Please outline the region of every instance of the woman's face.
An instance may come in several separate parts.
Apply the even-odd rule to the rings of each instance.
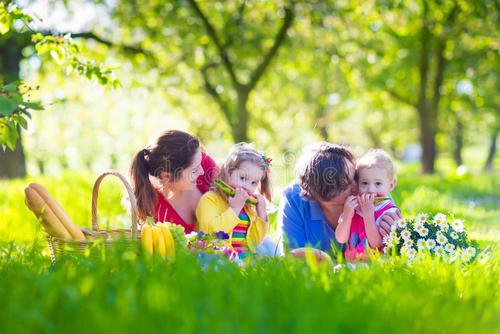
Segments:
[[[187,191],[196,189],[197,181],[198,177],[204,174],[203,169],[201,165],[202,159],[201,149],[198,149],[194,156],[192,163],[186,168],[182,172],[180,176],[176,181],[172,182],[168,182],[168,189],[175,191]]]

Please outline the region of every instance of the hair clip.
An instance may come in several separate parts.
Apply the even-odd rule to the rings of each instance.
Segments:
[[[264,169],[265,172],[269,173],[270,171],[270,167],[272,166],[271,161],[272,163],[272,159],[266,157],[265,153],[263,153],[262,156],[262,160],[263,160],[265,164]]]

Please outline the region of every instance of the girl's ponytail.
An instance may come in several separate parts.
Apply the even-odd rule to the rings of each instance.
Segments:
[[[148,163],[146,159],[146,156],[149,150],[145,149],[138,152],[134,158],[130,170],[132,185],[137,202],[137,216],[142,222],[146,217],[154,215],[154,204],[157,200],[157,196],[149,177],[149,172]]]

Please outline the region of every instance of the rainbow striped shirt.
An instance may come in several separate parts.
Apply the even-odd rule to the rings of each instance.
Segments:
[[[240,258],[248,254],[248,247],[246,238],[250,221],[249,217],[243,209],[239,213],[238,217],[240,221],[237,226],[233,229],[232,236],[232,240],[231,244],[234,249],[238,254]]]

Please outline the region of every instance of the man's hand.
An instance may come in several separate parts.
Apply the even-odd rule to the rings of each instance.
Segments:
[[[379,231],[382,236],[386,236],[390,233],[392,225],[394,225],[398,221],[402,219],[401,212],[399,209],[395,212],[391,211],[387,212],[385,212],[381,218]]]

